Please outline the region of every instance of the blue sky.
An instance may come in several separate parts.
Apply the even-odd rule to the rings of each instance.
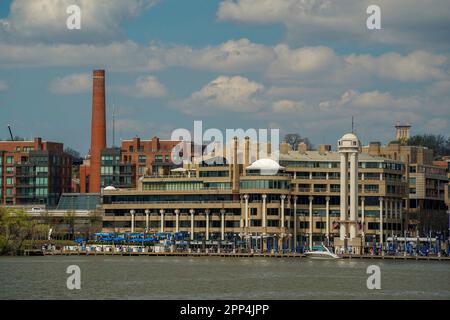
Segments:
[[[203,128],[279,128],[282,134],[293,132],[309,137],[314,144],[334,142],[351,127],[351,116],[355,116],[356,130],[364,144],[374,140],[386,142],[394,137],[393,125],[398,121],[409,122],[413,125],[413,133],[433,133],[450,134],[450,80],[449,55],[450,3],[445,0],[432,0],[426,3],[418,0],[379,1],[279,0],[194,0],[188,1],[166,0],[59,0],[0,0],[0,139],[8,138],[7,124],[12,123],[14,134],[29,138],[35,136],[62,142],[84,153],[88,151],[90,139],[91,73],[93,68],[105,68],[107,72],[107,104],[109,122],[113,105],[118,109],[116,137],[124,139],[136,136],[169,138],[175,128],[192,129],[194,120],[203,120]],[[66,29],[66,7],[71,4],[79,4],[82,14],[82,30]],[[378,4],[381,9],[382,30],[367,30],[365,23],[368,4]],[[109,129],[107,142],[111,144],[111,133]]]

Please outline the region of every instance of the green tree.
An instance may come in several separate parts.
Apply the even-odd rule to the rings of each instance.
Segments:
[[[32,217],[22,210],[0,208],[0,255],[10,254],[14,254],[23,249],[23,247],[25,240],[32,240],[32,242],[42,234],[46,228],[45,225],[41,225],[36,221]]]

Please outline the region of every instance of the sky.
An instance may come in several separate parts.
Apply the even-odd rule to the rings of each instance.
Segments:
[[[0,139],[8,138],[7,124],[11,124],[14,134],[28,139],[39,136],[46,140],[58,141],[85,154],[89,151],[90,137],[92,69],[106,69],[107,97],[108,145],[112,144],[112,109],[116,109],[116,142],[138,136],[147,140],[156,135],[166,140],[177,127],[193,130],[194,120],[203,120],[203,128],[233,129],[237,128],[250,129],[278,128],[282,134],[296,133],[309,138],[315,145],[326,143],[334,145],[343,134],[351,130],[351,118],[354,117],[355,131],[364,145],[372,141],[390,142],[395,136],[394,125],[399,122],[412,124],[412,134],[450,134],[450,2],[446,0],[339,0],[189,0],[0,0]],[[69,30],[66,25],[67,7],[74,4],[81,8],[81,30]],[[368,5],[377,4],[381,10],[381,30],[369,30],[366,25]]]

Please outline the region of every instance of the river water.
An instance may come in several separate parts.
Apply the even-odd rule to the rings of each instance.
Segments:
[[[177,257],[144,257],[58,256],[56,257],[0,257],[0,299],[301,299],[450,299],[450,262],[414,261],[345,260],[324,260],[268,258]],[[78,265],[81,271],[81,290],[68,290],[66,285],[67,277],[66,268],[71,265]],[[379,265],[381,272],[381,290],[368,290],[366,283],[369,276],[366,271],[370,264]]]

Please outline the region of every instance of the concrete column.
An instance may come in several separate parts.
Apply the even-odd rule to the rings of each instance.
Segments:
[[[206,220],[206,240],[209,240],[209,218],[210,210],[206,209],[208,210],[205,210]]]
[[[131,218],[131,233],[134,233],[135,225],[135,210],[130,210]]]
[[[176,209],[175,211],[176,217],[176,232],[179,232],[179,216],[180,210]]]
[[[351,220],[350,227],[350,239],[356,238],[357,232],[356,221],[357,223],[358,201],[358,158],[357,153],[351,153],[350,156],[350,222]]]
[[[401,230],[402,234],[404,234],[404,230],[403,215],[403,203],[401,199],[399,201],[399,215],[401,226]]]
[[[243,175],[246,176],[246,172],[245,168],[247,168],[250,164],[250,138],[247,136],[246,135],[244,142],[244,166]]]
[[[238,138],[235,136],[233,139],[233,190],[236,191],[239,189],[239,174],[238,155]]]
[[[149,232],[149,218],[150,210],[146,209],[145,211],[146,217],[146,232]]]
[[[285,200],[286,196],[285,195],[281,195],[281,226],[282,229],[285,228],[285,215],[284,211],[285,207]]]
[[[224,241],[225,237],[225,210],[223,209],[220,210],[221,216],[221,240]]]
[[[309,198],[309,242],[310,250],[312,250],[313,244],[313,198],[311,195]]]
[[[340,158],[340,223],[340,240],[344,242],[346,235],[346,227],[348,211],[348,191],[347,193],[348,185],[348,155],[345,153],[341,153]]]
[[[244,195],[245,203],[245,227],[248,228],[249,226],[249,205],[248,198],[249,200],[249,195],[245,194],[247,195]]]
[[[390,200],[386,199],[385,198],[384,204],[385,202],[384,218],[387,220],[389,217],[389,204]],[[389,232],[389,223],[387,223],[387,229]]]
[[[265,228],[267,227],[267,214],[266,201],[267,195],[263,194],[265,195],[262,195],[262,227]]]
[[[361,197],[361,216],[362,232],[362,236],[364,242],[365,230],[365,197]]]
[[[384,233],[383,226],[383,221],[384,223],[383,214],[383,198],[380,197],[379,200],[379,211],[380,209],[379,218],[379,226],[380,238],[380,242],[383,248],[384,238],[383,231]]]
[[[194,240],[194,216],[195,210],[191,209],[190,210],[191,217],[190,234],[191,240]]]
[[[294,215],[294,242],[293,240],[294,251],[296,251],[297,247],[297,201],[298,197],[296,196],[295,195],[293,199],[294,201],[293,205]]]
[[[160,211],[161,218],[160,225],[160,232],[163,233],[164,231],[164,215],[165,211],[166,210],[162,209]]]
[[[390,199],[392,200],[390,201],[389,202],[390,210],[389,208],[390,216],[389,214],[390,219],[393,219],[394,215],[393,207],[394,203],[394,200]]]
[[[326,197],[326,237],[328,242],[327,245],[329,244],[330,232],[330,217],[329,213],[330,209],[329,207],[330,197]]]

